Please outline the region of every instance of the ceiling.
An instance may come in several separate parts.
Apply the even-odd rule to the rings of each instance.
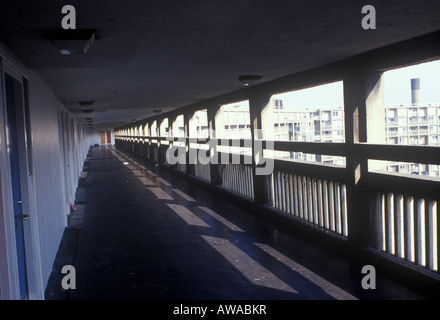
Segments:
[[[261,83],[333,62],[390,44],[440,30],[440,0],[375,0],[371,1],[345,0],[117,0],[70,0],[65,2],[44,0],[2,0],[0,4],[0,40],[27,68],[35,70],[51,87],[65,106],[81,118],[92,117],[95,128],[112,128],[132,121],[156,115],[153,110],[159,109],[164,112],[210,98],[242,89],[242,84],[235,79],[242,74],[262,75]],[[61,29],[62,8],[67,3],[76,8],[76,27],[80,29],[91,28],[96,29],[97,40],[86,54],[61,55],[46,35],[46,29]],[[365,30],[361,27],[362,7],[366,4],[372,4],[376,10],[377,30]],[[94,101],[92,114],[84,115],[78,101]]]

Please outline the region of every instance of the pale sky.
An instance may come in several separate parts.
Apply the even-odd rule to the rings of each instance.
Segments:
[[[384,74],[385,84],[385,104],[411,104],[411,87],[410,78],[420,78],[420,100],[421,104],[440,104],[440,60],[436,61],[417,65],[400,69],[389,71]]]
[[[328,107],[343,106],[343,85],[342,81],[333,83],[301,90],[285,93],[279,94],[272,96],[276,99],[282,99],[284,107]]]
[[[402,104],[407,105],[411,103],[411,78],[420,78],[420,83],[421,87],[420,94],[420,99],[422,104],[440,104],[440,59],[439,61],[431,62],[385,72],[384,77],[384,85],[385,105]],[[342,81],[325,85],[297,91],[274,95],[274,98],[282,99],[285,107],[289,106],[296,107],[331,107],[343,105],[343,86]]]

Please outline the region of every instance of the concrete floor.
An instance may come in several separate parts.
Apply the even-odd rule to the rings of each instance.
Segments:
[[[81,179],[77,207],[82,209],[72,213],[70,227],[66,229],[46,291],[46,300],[125,299],[184,300],[266,300],[355,299],[426,299],[427,297],[378,272],[376,290],[364,290],[360,284],[364,276],[361,272],[362,266],[357,260],[349,259],[311,241],[293,234],[263,218],[256,215],[162,168],[111,147],[94,147],[86,166],[87,176]],[[61,267],[68,264],[73,265],[76,271],[76,289],[64,290],[61,286],[62,276]]]

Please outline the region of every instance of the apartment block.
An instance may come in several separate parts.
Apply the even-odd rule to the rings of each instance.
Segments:
[[[386,140],[387,144],[404,145],[433,146],[440,146],[438,136],[440,128],[440,105],[416,105],[386,106]],[[424,175],[439,177],[439,166],[437,165],[397,162],[387,162],[387,170],[393,172]]]

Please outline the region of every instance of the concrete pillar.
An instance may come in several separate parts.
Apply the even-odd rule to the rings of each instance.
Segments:
[[[217,141],[221,136],[218,131],[224,130],[224,125],[223,114],[221,106],[214,106],[207,109],[208,124],[210,143],[210,155],[211,159],[210,168],[210,176],[211,184],[216,185],[220,185],[223,183],[221,173],[222,164],[220,162],[220,158],[216,149]]]
[[[149,127],[148,122],[144,122],[143,127],[143,157],[148,157],[148,149],[149,143],[145,141],[147,140],[144,138],[149,136],[149,132],[148,131]]]
[[[194,161],[190,159],[190,147],[189,138],[191,137],[190,128],[190,123],[192,116],[193,118],[194,112],[192,111],[188,111],[183,114],[184,118],[184,131],[186,139],[185,149],[186,151],[186,173],[189,174],[194,174],[194,168],[192,164],[191,165],[189,160]]]
[[[149,138],[150,136],[150,125],[148,121],[146,121],[144,125],[144,137],[148,137],[148,142],[145,142],[144,144],[144,148],[145,152],[144,153],[144,157],[149,158],[150,156],[150,146],[151,142]]]
[[[158,140],[158,162],[161,163],[166,163],[166,156],[165,151],[167,147],[167,142],[163,140]],[[158,127],[157,126],[158,132],[158,136],[162,138],[166,136],[166,132],[167,128],[169,131],[169,119],[166,117],[160,119]]]
[[[266,175],[257,174],[257,167],[261,165],[267,165],[267,161],[262,164],[263,153],[261,140],[266,140],[273,141],[274,127],[274,119],[273,106],[270,95],[263,95],[261,96],[252,96],[249,102],[252,144],[252,167],[253,179],[254,201],[259,204],[268,204],[270,200],[271,189],[270,184],[270,178],[273,171]],[[266,156],[271,157],[274,153],[266,151]]]
[[[173,146],[173,138],[175,137],[174,128],[174,124],[176,120],[176,116],[174,115],[168,117],[168,136],[170,139],[168,140],[169,146],[167,150],[172,150]],[[164,162],[166,162],[167,164],[166,157],[166,152],[168,152],[169,151],[165,151],[165,157]]]
[[[380,163],[369,163],[367,158],[355,152],[354,144],[361,143],[366,143],[381,144],[385,143],[385,121],[384,92],[383,88],[384,84],[382,73],[361,73],[345,77],[344,83],[345,125],[345,137],[348,154],[346,158],[346,169],[349,174],[347,188],[348,235],[349,241],[361,246],[367,245],[371,243],[371,233],[374,229],[374,221],[369,208],[373,207],[371,202],[372,198],[368,188],[362,186],[369,169],[383,169],[384,165]]]

